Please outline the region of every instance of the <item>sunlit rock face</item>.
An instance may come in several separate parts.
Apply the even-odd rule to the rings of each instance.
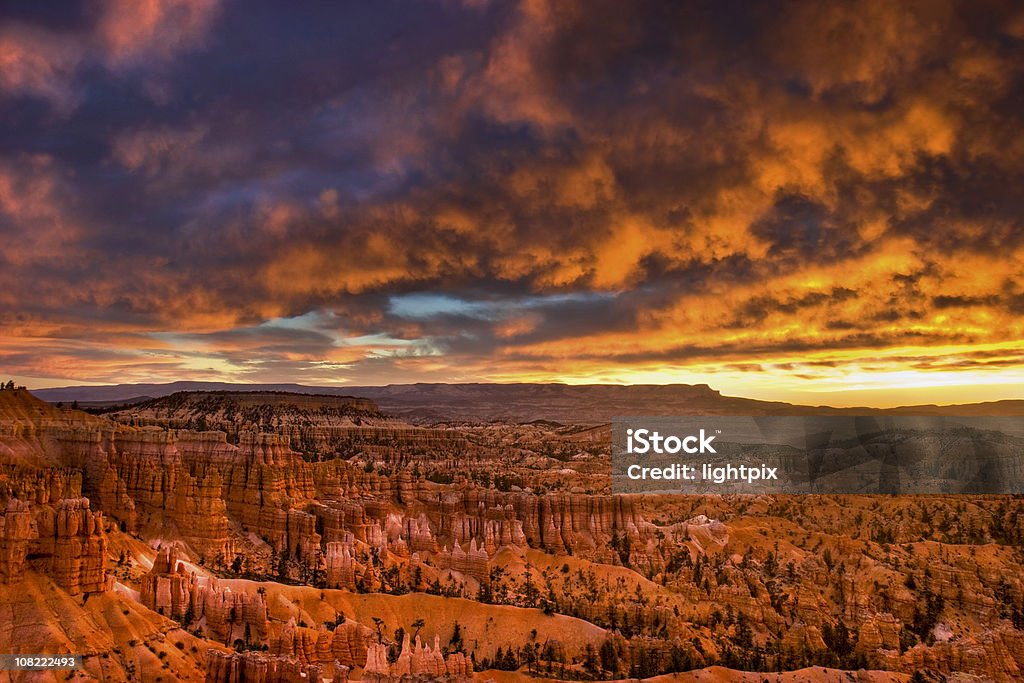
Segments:
[[[35,518],[27,501],[9,499],[0,517],[0,582],[6,584],[15,583],[21,579],[23,572],[30,542],[38,538],[38,530],[35,523]]]
[[[103,529],[103,514],[92,511],[87,498],[59,498],[52,504],[36,504],[15,498],[8,499],[0,516],[0,583],[15,584],[22,579],[27,567],[46,574],[58,585],[72,595],[106,590],[107,541]]]

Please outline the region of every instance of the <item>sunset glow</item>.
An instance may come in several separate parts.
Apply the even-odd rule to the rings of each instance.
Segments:
[[[320,385],[434,382],[705,383],[730,395],[817,404],[878,406],[1024,398],[1024,135],[1024,46],[1024,11],[1012,4],[982,8],[942,3],[795,3],[741,17],[715,5],[552,1],[424,2],[305,8],[301,21],[271,4],[187,0],[158,0],[131,22],[114,0],[77,14],[26,4],[6,10],[0,27],[0,374],[32,387],[188,380]]]

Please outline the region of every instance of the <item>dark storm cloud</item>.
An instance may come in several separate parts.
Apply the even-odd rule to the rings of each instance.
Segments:
[[[812,292],[791,300],[782,300],[767,296],[757,297],[748,300],[737,314],[736,318],[729,325],[735,327],[744,327],[753,324],[760,324],[769,316],[777,313],[796,314],[802,309],[823,307],[830,303],[839,304],[857,297],[856,291],[841,287],[837,287],[828,292]],[[833,325],[840,321],[831,321]]]
[[[24,375],[67,377],[24,353],[29,344],[83,355],[106,334],[130,351],[209,358],[211,373],[282,373],[320,360],[352,367],[387,356],[388,371],[444,377],[444,366],[556,377],[570,360],[605,359],[619,367],[722,357],[737,370],[810,350],[850,359],[886,346],[1009,343],[1020,337],[1022,238],[1024,15],[1013,3],[779,3],[555,1],[325,4],[284,9],[277,3],[156,0],[141,5],[113,0],[71,3],[59,10],[26,2],[6,7],[0,30],[0,316],[9,332],[0,359]],[[470,308],[417,316],[395,314],[393,300],[425,291],[470,303]]]

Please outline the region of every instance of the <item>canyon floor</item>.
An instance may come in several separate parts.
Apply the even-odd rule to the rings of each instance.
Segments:
[[[357,397],[280,391],[190,391],[93,405],[45,402],[25,390],[0,390],[0,653],[84,655],[83,669],[67,672],[0,672],[0,681],[184,681],[286,683],[316,680],[380,683],[548,680],[757,681],[1014,681],[1024,679],[1024,498],[1009,496],[612,496],[608,415],[639,399],[691,412],[808,413],[808,408],[724,398],[704,386],[649,396],[633,391],[590,393],[553,388],[511,393],[477,386],[421,389],[413,396],[392,388]],[[1018,402],[970,410],[1023,414]]]

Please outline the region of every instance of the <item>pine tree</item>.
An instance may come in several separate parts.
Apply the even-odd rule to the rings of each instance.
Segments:
[[[619,669],[619,657],[614,642],[609,639],[604,641],[600,648],[600,659],[602,669],[616,675]]]
[[[449,647],[452,652],[463,652],[464,649],[460,623],[456,621],[453,628],[453,633],[449,642]]]

